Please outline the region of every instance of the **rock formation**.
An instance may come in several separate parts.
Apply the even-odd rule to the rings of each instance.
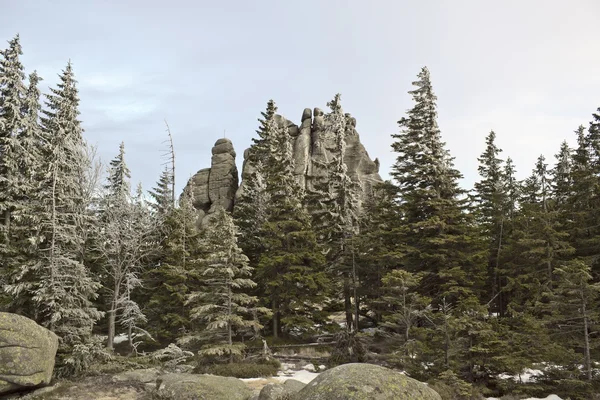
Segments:
[[[216,141],[212,149],[211,167],[199,170],[190,180],[184,190],[193,190],[193,205],[199,212],[199,221],[201,225],[205,224],[211,214],[215,212],[218,206],[224,207],[228,212],[233,210],[235,193],[238,189],[238,172],[235,160],[236,155],[231,140],[222,138]]]
[[[10,392],[30,389],[49,384],[52,377],[58,343],[58,339],[56,335],[27,318],[19,315],[0,312],[0,394]]]
[[[312,177],[324,175],[324,171],[320,170],[318,165],[330,159],[334,150],[333,142],[325,137],[326,123],[324,112],[320,108],[315,108],[314,112],[307,108],[303,112],[300,127],[284,117],[277,114],[276,121],[281,126],[287,126],[293,141],[295,168],[296,177],[305,188]],[[382,182],[379,172],[379,163],[377,159],[371,160],[366,150],[360,141],[360,137],[356,129],[356,119],[349,114],[346,114],[346,123],[347,129],[345,162],[350,176],[360,183],[364,193],[370,193],[374,183]],[[248,149],[244,153],[244,162],[242,170],[242,181],[235,198],[239,198],[244,189],[244,179],[253,173],[254,168],[248,161]]]
[[[248,149],[244,153],[244,161],[242,171],[242,181],[238,188],[238,178],[235,160],[236,153],[230,140],[226,139],[219,139],[212,150],[212,158],[211,167],[198,171],[190,180],[185,190],[193,189],[194,207],[199,210],[200,225],[204,225],[219,205],[230,211],[233,209],[235,199],[239,199],[244,189],[244,180],[253,173],[254,167],[248,160]],[[309,184],[311,177],[324,176],[324,171],[317,166],[330,159],[334,150],[334,146],[332,140],[325,137],[327,127],[324,112],[317,107],[312,111],[307,108],[302,113],[300,126],[280,115],[276,115],[276,122],[281,126],[287,126],[293,141],[293,149],[295,165],[295,173],[299,182],[305,187]],[[356,119],[346,113],[346,120],[347,132],[345,162],[348,169],[348,174],[360,184],[364,193],[370,193],[374,184],[382,181],[379,172],[379,163],[377,159],[371,160],[366,150],[360,141],[359,135],[356,129]]]
[[[395,371],[377,365],[355,363],[346,364],[333,368],[322,373],[301,390],[300,390],[295,398],[306,400],[340,400],[345,399],[368,400],[441,400],[440,395],[425,384]]]

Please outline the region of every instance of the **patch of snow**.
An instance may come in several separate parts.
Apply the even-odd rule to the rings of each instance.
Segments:
[[[283,382],[289,379],[295,379],[301,382],[308,384],[319,375],[319,373],[307,371],[308,370],[301,370],[297,371],[290,371],[292,373],[280,372],[278,376],[273,378],[281,382]]]
[[[558,396],[554,394],[552,394],[544,398],[532,398],[522,399],[525,400],[564,400]],[[491,398],[487,398],[487,400],[499,400],[501,399],[489,397]]]
[[[114,335],[113,343],[116,344],[122,343],[128,340],[128,338],[126,334],[123,333],[115,336]]]
[[[543,375],[543,371],[540,370],[526,369],[522,373],[518,375],[500,374],[498,377],[501,379],[511,379],[516,381],[520,381],[524,383],[530,382],[533,376],[534,377],[535,377]]]

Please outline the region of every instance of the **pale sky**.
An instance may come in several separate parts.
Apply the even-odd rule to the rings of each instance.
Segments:
[[[43,78],[42,91],[57,82],[57,75],[70,58],[79,83],[83,124],[87,141],[97,145],[106,164],[118,151],[119,142],[124,141],[134,182],[141,181],[147,190],[153,186],[162,170],[160,156],[166,134],[163,120],[167,118],[175,140],[179,189],[195,171],[210,166],[210,149],[224,131],[236,147],[238,167],[258,125],[257,119],[271,97],[277,102],[281,113],[298,124],[304,107],[326,109],[326,103],[340,91],[344,110],[356,117],[358,132],[371,157],[380,159],[382,176],[387,177],[395,157],[390,148],[398,121],[413,104],[407,92],[422,66],[430,68],[434,90],[438,97],[439,125],[456,164],[465,177],[463,185],[469,189],[477,178],[477,158],[484,148],[484,138],[492,128],[504,155],[514,159],[521,179],[529,174],[540,152],[552,163],[563,139],[574,145],[574,130],[581,124],[587,126],[593,112],[600,106],[600,0],[443,1],[361,0],[240,0],[236,1],[150,0],[0,0],[0,48],[19,32],[24,52],[23,59],[27,74],[36,68]]]

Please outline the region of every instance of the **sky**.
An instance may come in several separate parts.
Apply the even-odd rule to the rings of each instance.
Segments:
[[[81,117],[87,141],[96,146],[105,164],[117,154],[120,141],[125,142],[127,160],[135,182],[150,190],[162,171],[166,118],[174,138],[178,189],[198,170],[210,166],[211,145],[225,134],[235,144],[238,168],[258,126],[257,120],[270,98],[276,100],[280,113],[298,124],[304,108],[324,108],[337,92],[342,94],[343,109],[357,118],[357,130],[371,158],[379,157],[382,177],[387,178],[395,157],[390,146],[399,120],[413,104],[408,92],[422,66],[428,66],[438,101],[439,126],[457,167],[465,175],[461,185],[469,189],[477,179],[477,158],[485,147],[485,136],[493,129],[503,156],[513,158],[520,178],[526,178],[541,153],[551,165],[563,139],[575,145],[575,129],[581,124],[587,126],[600,103],[599,0],[412,1],[396,0],[313,0],[293,1],[271,0],[159,0],[0,0],[0,49],[18,32],[21,38],[26,73],[36,70],[44,79],[41,85],[43,93],[56,84],[60,72],[70,59],[79,83]]]

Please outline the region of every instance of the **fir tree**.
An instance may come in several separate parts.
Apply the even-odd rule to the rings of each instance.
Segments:
[[[43,178],[44,152],[45,140],[39,123],[40,99],[40,92],[37,86],[40,79],[34,71],[29,77],[29,84],[24,103],[24,110],[25,115],[23,128],[17,136],[18,145],[14,154],[18,162],[19,172],[16,176],[13,189],[16,196],[13,210],[11,214],[13,219],[10,235],[10,243],[11,255],[6,261],[7,268],[10,260],[10,267],[7,274],[8,281],[5,290],[11,293],[11,303],[10,310],[27,316],[34,317],[34,307],[31,303],[31,289],[35,279],[31,274],[31,270],[38,261],[39,221],[38,211],[40,211],[41,201],[39,189],[39,185]]]
[[[98,241],[97,251],[100,255],[104,290],[106,294],[108,323],[108,335],[107,348],[112,351],[117,321],[126,320],[130,325],[135,321],[134,312],[139,320],[146,319],[131,298],[131,292],[142,284],[139,277],[143,269],[143,263],[152,249],[148,245],[148,239],[155,229],[145,215],[145,211],[142,204],[131,196],[130,181],[130,173],[125,161],[125,144],[121,143],[117,157],[110,162],[108,181],[106,186],[107,192],[102,202],[102,211],[101,215],[102,227],[98,235]]]
[[[302,205],[303,191],[295,177],[291,140],[287,127],[269,127],[270,133],[265,145],[269,151],[265,171],[265,191],[269,201],[265,213],[265,221],[260,231],[263,250],[259,259],[257,271],[257,278],[269,298],[273,316],[273,333],[276,338],[282,331],[289,331],[293,328],[309,333],[313,332],[315,324],[324,322],[324,317],[318,310],[320,304],[323,300],[327,283],[326,277],[323,271],[324,260],[318,249],[315,236],[310,225],[310,218]]]
[[[38,279],[33,298],[38,308],[38,317],[41,322],[55,332],[60,337],[60,347],[59,351],[64,362],[69,361],[63,357],[74,346],[84,344],[90,339],[92,326],[102,316],[91,301],[96,298],[100,284],[93,279],[87,266],[83,264],[84,242],[82,238],[82,221],[85,217],[84,212],[89,203],[86,174],[91,166],[82,136],[82,130],[78,116],[79,97],[70,62],[61,75],[58,86],[47,98],[45,116],[42,120],[44,132],[49,141],[47,148],[45,174],[42,186],[43,209],[41,215],[41,233],[43,238],[40,247],[41,260],[36,267]]]
[[[200,286],[201,262],[205,252],[201,244],[201,235],[197,228],[197,212],[193,206],[193,187],[184,192],[180,202],[180,206],[171,210],[160,225],[164,237],[159,244],[157,263],[154,267],[146,272],[145,277],[148,293],[146,307],[150,329],[155,339],[162,343],[167,344],[188,333],[193,328],[190,320],[189,309],[185,304],[186,298],[192,290],[199,290]]]
[[[475,183],[476,217],[481,227],[482,236],[486,243],[488,263],[488,275],[491,279],[489,297],[496,305],[495,309],[503,316],[505,305],[502,296],[502,283],[503,279],[500,275],[500,264],[502,247],[505,240],[505,223],[507,215],[507,197],[505,181],[502,168],[503,160],[498,157],[501,151],[495,144],[496,135],[492,130],[486,138],[486,148],[484,152],[478,159],[479,163],[478,171],[481,177],[480,181]]]
[[[400,206],[403,218],[403,230],[400,240],[407,245],[402,261],[404,268],[411,272],[422,272],[428,275],[423,278],[421,290],[433,297],[436,303],[444,298],[451,304],[473,296],[481,286],[482,275],[481,260],[474,257],[476,245],[473,235],[473,225],[465,211],[464,201],[459,198],[463,191],[457,186],[461,174],[453,167],[451,158],[442,141],[437,123],[436,98],[433,92],[428,69],[424,67],[418,76],[419,80],[413,83],[417,88],[409,92],[413,97],[416,105],[399,122],[401,132],[392,136],[397,140],[391,146],[398,155],[391,173],[398,185]]]
[[[11,213],[17,207],[20,195],[19,177],[20,170],[19,165],[19,136],[25,127],[24,101],[26,94],[26,88],[24,84],[25,75],[23,71],[23,66],[20,60],[22,53],[19,36],[18,35],[9,42],[9,47],[5,50],[0,52],[0,178],[0,236],[0,254],[5,261],[10,257],[9,243],[11,219]]]
[[[252,328],[257,329],[262,328],[252,316],[253,311],[268,312],[264,309],[255,307],[258,299],[243,292],[257,285],[250,278],[253,269],[248,265],[248,259],[242,252],[237,243],[237,231],[232,218],[224,209],[220,207],[211,223],[211,227],[207,230],[204,243],[207,253],[202,270],[202,274],[205,286],[198,290],[193,291],[187,295],[186,304],[191,306],[191,318],[202,323],[205,328],[204,332],[194,332],[183,340],[184,343],[200,338],[208,341],[199,352],[200,356],[217,357],[226,356],[231,363],[235,356],[240,356],[244,347],[243,343],[234,343],[236,336]]]

